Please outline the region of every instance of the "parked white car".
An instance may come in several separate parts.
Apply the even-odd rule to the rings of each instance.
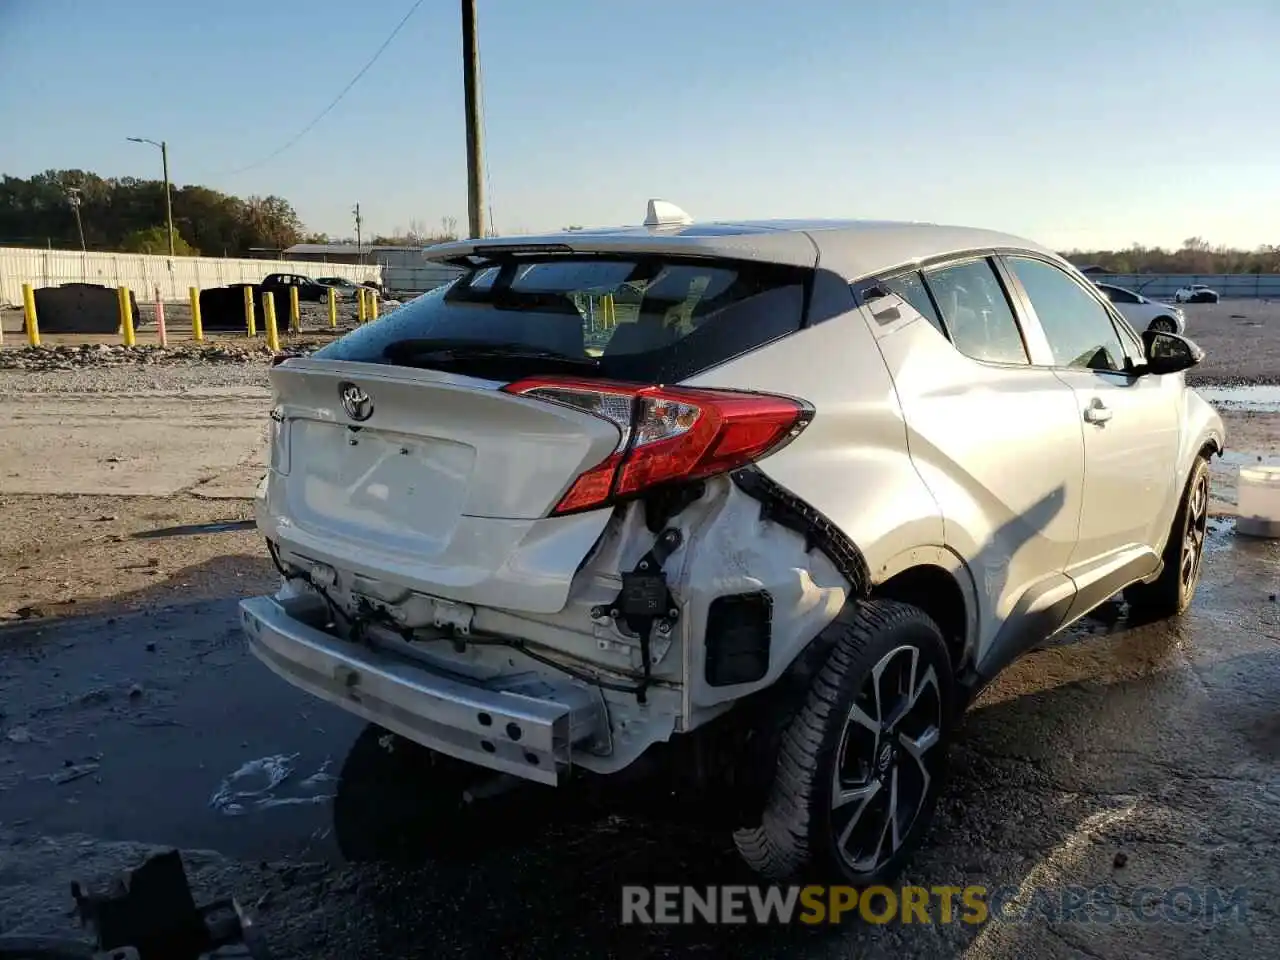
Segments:
[[[1180,287],[1174,294],[1174,301],[1178,303],[1219,303],[1220,296],[1218,292],[1203,284],[1192,284],[1187,286]]]
[[[1125,318],[1139,331],[1148,329],[1157,331],[1184,334],[1186,326],[1184,311],[1175,306],[1150,299],[1129,289],[1106,283],[1096,283],[1098,288]]]
[[[857,885],[891,882],[927,829],[942,789],[945,753],[964,705],[1015,659],[1123,590],[1132,617],[1176,617],[1188,607],[1200,576],[1209,501],[1209,458],[1224,449],[1223,420],[1183,379],[1204,353],[1178,334],[1133,330],[1089,280],[1046,247],[985,230],[908,223],[800,221],[693,224],[683,212],[653,202],[644,227],[454,242],[427,249],[426,257],[466,268],[461,279],[270,373],[274,397],[270,469],[256,496],[257,525],[284,580],[279,592],[240,603],[251,652],[288,682],[372,723],[351,757],[382,751],[422,776],[414,805],[388,806],[369,827],[425,848],[472,845],[540,806],[524,782],[645,797],[651,814],[710,809],[750,865],[770,878],[823,877]]]

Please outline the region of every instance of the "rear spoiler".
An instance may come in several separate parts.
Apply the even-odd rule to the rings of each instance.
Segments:
[[[507,257],[527,255],[559,255],[576,253],[572,246],[561,243],[527,243],[491,244],[466,242],[443,244],[436,248],[427,248],[423,254],[428,261],[445,263],[468,269],[473,269]]]

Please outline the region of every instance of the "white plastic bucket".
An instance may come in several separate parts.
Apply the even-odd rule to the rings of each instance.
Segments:
[[[1246,535],[1280,539],[1280,466],[1242,466],[1239,471],[1237,491],[1238,499],[1236,532]]]

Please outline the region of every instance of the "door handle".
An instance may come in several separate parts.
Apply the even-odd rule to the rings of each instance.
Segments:
[[[1100,399],[1095,397],[1084,411],[1084,418],[1086,422],[1097,424],[1103,424],[1110,420],[1112,416],[1112,410],[1105,405]]]

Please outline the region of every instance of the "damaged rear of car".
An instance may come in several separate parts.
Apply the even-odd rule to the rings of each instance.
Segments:
[[[508,775],[554,785],[576,767],[607,774],[627,766],[652,745],[707,722],[732,702],[694,704],[690,682],[739,689],[766,686],[786,665],[775,651],[811,638],[841,609],[849,585],[836,564],[811,554],[805,533],[760,521],[761,506],[741,472],[782,449],[804,431],[814,413],[804,398],[769,392],[681,385],[687,379],[801,330],[813,280],[813,265],[647,251],[589,252],[507,245],[468,254],[468,275],[315,353],[274,367],[271,471],[260,489],[256,516],[286,583],[278,595],[245,601],[242,616],[256,656],[293,684],[435,751]],[[793,260],[813,259],[807,242]]]

